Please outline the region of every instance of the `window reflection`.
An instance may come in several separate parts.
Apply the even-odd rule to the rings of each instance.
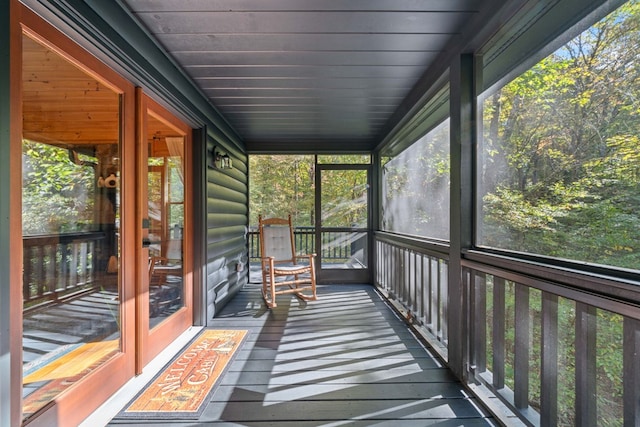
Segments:
[[[23,134],[22,151],[23,177],[22,200],[24,273],[23,278],[23,414],[25,418],[36,412],[73,384],[94,370],[118,352],[120,347],[120,303],[118,281],[120,197],[120,95],[68,62],[61,55],[23,35]]]
[[[152,328],[184,306],[183,259],[184,213],[184,136],[176,135],[176,131],[150,114],[149,123],[148,178],[147,182],[148,192],[149,239],[151,243],[149,250],[149,326]]]

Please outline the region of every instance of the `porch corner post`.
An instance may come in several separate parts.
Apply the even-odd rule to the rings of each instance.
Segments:
[[[448,323],[449,327],[448,340],[448,358],[449,366],[458,378],[463,379],[467,375],[468,327],[469,302],[465,297],[465,293],[461,264],[463,252],[472,247],[474,214],[473,216],[474,173],[475,169],[473,151],[476,135],[475,74],[474,75],[476,57],[472,54],[462,54],[458,59],[453,61],[450,68],[450,181],[450,246],[448,276]]]
[[[20,85],[22,63],[21,56],[20,4],[13,0],[0,0],[0,171],[0,379],[0,426],[21,425],[22,367],[22,264],[21,186],[20,138],[22,127],[22,111]]]
[[[377,286],[377,280],[378,274],[377,270],[378,262],[378,254],[376,250],[375,232],[381,230],[380,218],[382,194],[381,193],[381,187],[382,165],[380,151],[379,150],[372,152],[372,164],[370,180],[370,184],[372,188],[370,192],[370,206],[369,210],[371,219],[370,219],[368,239],[369,251],[369,274],[371,283],[374,287]]]

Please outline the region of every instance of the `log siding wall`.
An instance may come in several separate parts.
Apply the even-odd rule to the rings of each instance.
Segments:
[[[206,176],[206,293],[206,324],[208,325],[218,312],[248,281],[248,248],[247,244],[248,204],[248,157],[243,153],[234,149],[227,149],[228,145],[221,143],[221,138],[207,135],[207,157],[212,156],[214,149],[227,154],[231,157],[233,166],[231,169],[219,169],[207,165]]]

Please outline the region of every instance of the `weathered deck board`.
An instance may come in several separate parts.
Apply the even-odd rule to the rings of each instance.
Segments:
[[[115,418],[110,425],[133,426],[165,425],[174,427],[204,425],[228,426],[283,427],[332,426],[347,425],[355,427],[368,426],[465,426],[494,425],[493,420],[482,411],[450,372],[418,342],[404,323],[388,307],[371,287],[355,285],[320,286],[318,301],[305,303],[294,297],[279,296],[277,309],[266,310],[257,287],[248,287],[226,306],[213,322],[212,328],[227,329],[248,329],[250,333],[216,389],[199,420],[180,420],[148,421]]]

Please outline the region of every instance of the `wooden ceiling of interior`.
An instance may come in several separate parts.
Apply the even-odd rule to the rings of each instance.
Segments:
[[[23,40],[23,138],[69,148],[107,144],[116,144],[119,140],[119,95],[109,88],[68,61],[64,57],[24,35]],[[177,135],[174,130],[162,122],[150,116],[149,121],[149,139],[156,135],[156,141],[165,136]]]
[[[119,95],[79,69],[57,53],[23,35],[23,137],[31,140],[71,147],[82,145],[109,144],[117,143],[119,139]]]

